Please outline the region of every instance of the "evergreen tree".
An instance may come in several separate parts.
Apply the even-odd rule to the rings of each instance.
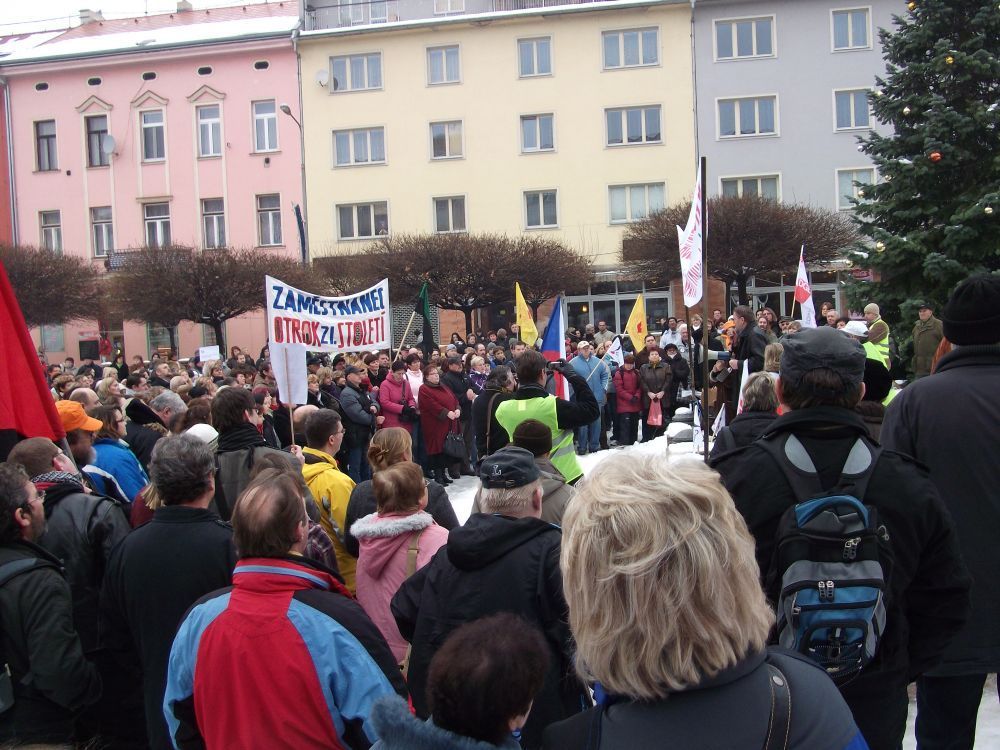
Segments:
[[[853,309],[859,309],[867,302],[876,300],[889,323],[914,320],[919,299],[930,299],[939,310],[956,284],[973,272],[1000,270],[1000,6],[996,0],[915,0],[907,4],[908,13],[894,17],[895,30],[879,32],[887,63],[885,79],[879,78],[871,99],[875,119],[893,129],[890,135],[874,133],[863,139],[859,148],[873,159],[878,172],[877,185],[860,185],[855,217],[864,241],[852,255],[855,265],[876,270],[879,280],[873,284],[853,283],[848,290]]]

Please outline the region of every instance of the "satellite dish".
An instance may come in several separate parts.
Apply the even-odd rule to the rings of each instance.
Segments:
[[[315,75],[315,79],[318,85],[322,86],[326,86],[329,81],[329,71],[326,69],[319,69]]]
[[[116,145],[116,140],[111,134],[106,134],[102,137],[101,144],[101,150],[106,156],[115,153]]]

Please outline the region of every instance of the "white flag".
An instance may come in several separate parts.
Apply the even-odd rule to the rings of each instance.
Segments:
[[[725,405],[721,404],[719,409],[719,413],[713,423],[712,430],[712,434],[717,437],[719,434],[722,428],[726,426],[726,412]]]
[[[271,359],[272,369],[277,385],[280,400],[286,404],[301,405],[305,404],[308,398],[306,357],[307,349],[304,344],[277,343],[272,341],[269,345],[269,352]]]
[[[701,406],[699,402],[692,402],[693,421],[692,430],[692,441],[695,453],[699,451],[699,447],[703,445],[702,419]]]
[[[692,307],[702,298],[703,286],[702,251],[703,229],[703,218],[701,208],[702,187],[701,182],[701,172],[699,168],[697,175],[691,210],[685,229],[677,226],[684,302],[685,306]]]
[[[624,355],[620,337],[616,337],[606,351],[606,356],[611,357],[621,368],[624,364]]]
[[[737,415],[741,414],[744,409],[744,396],[745,390],[749,376],[749,359],[744,359],[741,366],[742,367],[740,391],[737,409]]]
[[[804,244],[800,251],[800,257],[798,266],[794,296],[794,300],[799,303],[801,310],[801,321],[804,328],[816,328],[815,309],[812,297],[811,288],[808,278],[804,261]]]

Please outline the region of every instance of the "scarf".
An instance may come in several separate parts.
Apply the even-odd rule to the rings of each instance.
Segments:
[[[35,484],[37,490],[44,491],[55,485],[72,485],[78,492],[84,492],[84,485],[79,475],[58,471],[49,471],[31,478],[32,483]]]
[[[255,426],[249,422],[245,422],[220,434],[218,438],[218,452],[222,453],[235,451],[255,447],[268,447],[262,435]]]

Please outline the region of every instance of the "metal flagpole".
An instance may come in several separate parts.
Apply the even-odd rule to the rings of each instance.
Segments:
[[[708,416],[709,370],[708,366],[709,338],[706,325],[708,318],[708,266],[707,262],[708,232],[706,190],[707,186],[706,175],[706,159],[703,155],[700,159],[702,230],[702,304],[704,312],[702,328],[703,346],[701,366],[702,370],[701,417],[704,421],[703,437],[704,459],[707,464],[709,457],[708,445],[709,441]],[[693,335],[689,329],[689,339]]]

